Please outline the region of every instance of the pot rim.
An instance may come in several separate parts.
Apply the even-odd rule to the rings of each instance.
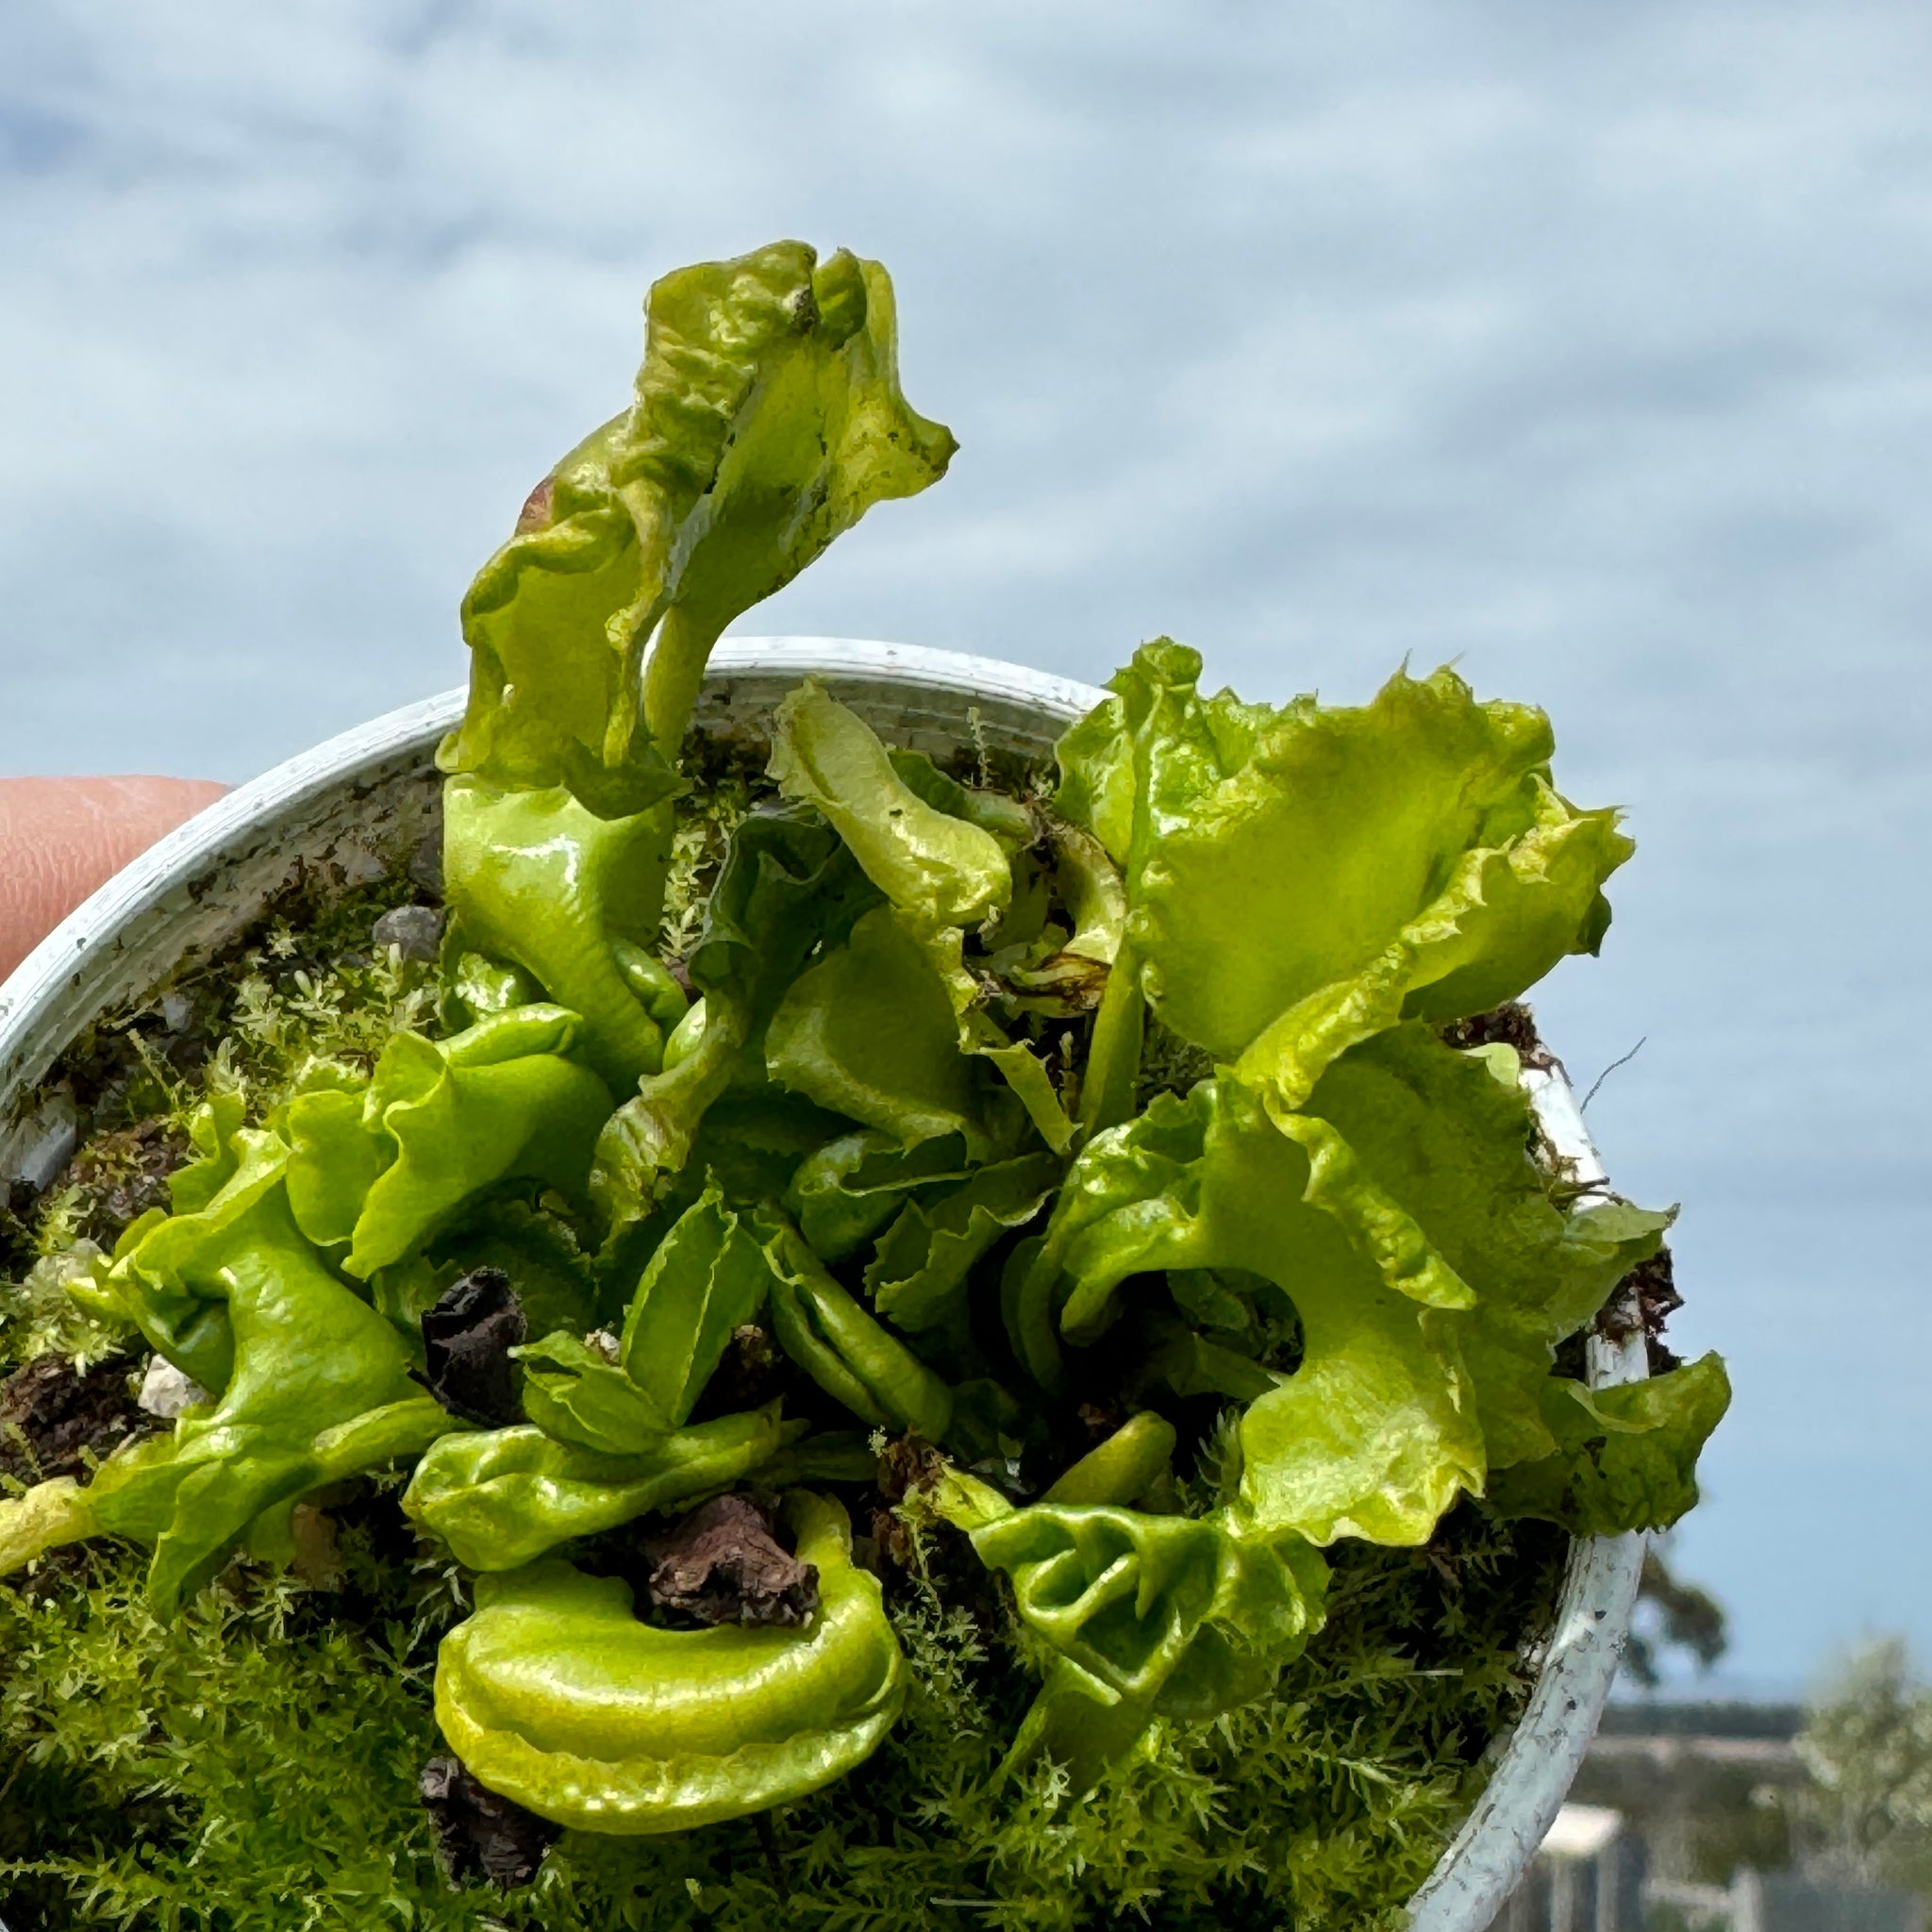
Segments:
[[[285,761],[207,807],[109,879],[48,935],[0,986],[0,1164],[15,1152],[23,1107],[64,1051],[101,1010],[162,983],[181,951],[158,972],[157,942],[214,879],[272,846],[275,829],[359,779],[369,785],[419,767],[464,708],[460,688],[388,712]],[[1522,1877],[1553,1822],[1595,1730],[1627,1638],[1646,1539],[1631,1534],[1573,1541],[1556,1619],[1527,1706],[1498,1757],[1484,1791],[1410,1903],[1410,1932],[1483,1932]],[[719,722],[816,675],[832,687],[887,688],[910,730],[958,741],[959,699],[966,698],[991,733],[1047,751],[1059,731],[1106,697],[1100,689],[1009,662],[909,644],[806,636],[730,638],[713,650],[698,722]],[[1551,1143],[1574,1164],[1583,1196],[1610,1194],[1605,1171],[1561,1065],[1524,1071],[1524,1086]],[[1587,1376],[1595,1387],[1642,1379],[1648,1372],[1641,1332],[1619,1343],[1590,1338]]]

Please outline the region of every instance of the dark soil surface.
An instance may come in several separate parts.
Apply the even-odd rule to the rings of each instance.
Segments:
[[[135,1365],[126,1356],[114,1356],[81,1373],[62,1355],[43,1355],[0,1382],[0,1474],[27,1485],[62,1476],[81,1476],[87,1472],[89,1455],[101,1459],[133,1437],[148,1432],[154,1423],[138,1406],[126,1384]]]
[[[1556,1061],[1540,1039],[1531,1008],[1520,1001],[1510,1001],[1484,1013],[1450,1023],[1440,1029],[1441,1038],[1450,1046],[1462,1050],[1499,1042],[1512,1047],[1528,1066],[1546,1069]]]

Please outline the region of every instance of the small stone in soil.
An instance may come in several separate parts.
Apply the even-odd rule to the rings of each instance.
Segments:
[[[46,1095],[36,1111],[8,1135],[7,1144],[0,1154],[6,1179],[22,1184],[31,1195],[42,1192],[66,1165],[79,1139],[78,1109],[73,1093],[63,1088]]]
[[[437,1757],[425,1765],[419,1789],[435,1830],[441,1862],[452,1882],[459,1887],[480,1876],[504,1891],[531,1883],[560,1828],[485,1787],[455,1757]]]
[[[648,1595],[655,1606],[704,1624],[800,1624],[816,1612],[820,1600],[816,1567],[800,1561],[774,1540],[770,1513],[747,1495],[723,1495],[692,1511],[670,1536],[645,1542]]]
[[[443,891],[443,873],[441,839],[435,835],[423,840],[414,850],[408,861],[408,870],[410,878],[440,901]]]
[[[508,1426],[523,1420],[510,1349],[525,1341],[527,1327],[522,1307],[503,1271],[488,1267],[475,1270],[455,1281],[422,1317],[426,1373],[420,1378],[448,1411],[481,1427]]]
[[[212,1400],[210,1393],[175,1365],[158,1355],[150,1359],[137,1400],[139,1407],[150,1415],[165,1421],[175,1421],[188,1408],[207,1404]]]
[[[406,960],[433,961],[439,954],[445,915],[439,908],[414,904],[394,908],[379,916],[371,928],[372,941],[377,947],[395,947]]]
[[[87,1454],[102,1458],[150,1425],[126,1390],[130,1364],[125,1357],[112,1357],[81,1373],[62,1355],[41,1355],[0,1383],[0,1473],[28,1485],[60,1476],[81,1476],[87,1472]]]

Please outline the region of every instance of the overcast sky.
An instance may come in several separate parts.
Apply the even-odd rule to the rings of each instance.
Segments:
[[[898,282],[908,396],[962,442],[940,490],[881,510],[744,628],[909,639],[1100,678],[1149,634],[1183,637],[1246,696],[1363,699],[1393,666],[1455,659],[1482,693],[1540,702],[1557,722],[1559,783],[1582,803],[1623,802],[1640,842],[1602,962],[1572,961],[1538,999],[1546,1032],[1583,1080],[1645,1037],[1590,1112],[1619,1184],[1644,1201],[1681,1201],[1679,1346],[1725,1350],[1740,1391],[1678,1554],[1733,1609],[1735,1682],[1795,1687],[1860,1629],[1903,1628],[1932,1657],[1925,1092],[1932,514],[1932,12],[1893,0],[1094,5],[475,5],[39,0],[0,23],[0,772],[154,770],[239,779],[365,717],[459,681],[458,595],[548,463],[626,398],[645,285],[665,269],[791,235],[882,258]]]

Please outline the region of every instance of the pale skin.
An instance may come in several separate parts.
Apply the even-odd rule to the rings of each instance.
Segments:
[[[138,775],[59,778],[0,778],[0,979],[4,979],[42,938],[107,879],[180,823],[220,796],[226,788],[211,781]]]

